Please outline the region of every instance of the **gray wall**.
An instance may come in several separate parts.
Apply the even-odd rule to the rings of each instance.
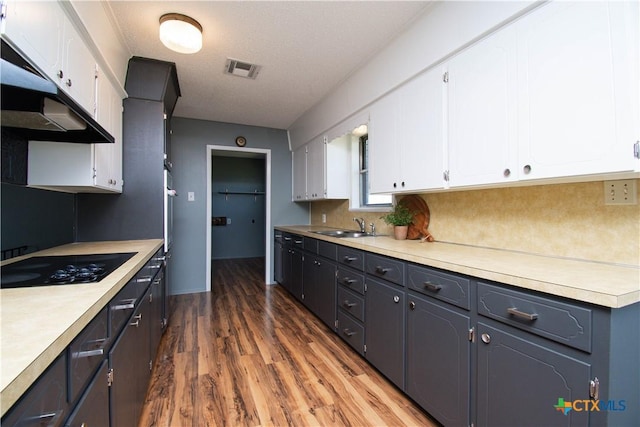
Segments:
[[[75,196],[72,194],[49,191],[2,183],[1,188],[1,246],[3,250],[25,245],[29,247],[27,252],[31,252],[73,242],[75,230]]]
[[[267,229],[272,230],[273,225],[300,224],[309,224],[309,213],[308,204],[296,204],[291,201],[292,178],[291,173],[291,153],[288,147],[287,131],[281,130],[173,117],[172,122],[172,136],[171,153],[173,164],[172,174],[175,188],[179,195],[174,202],[174,241],[172,249],[172,265],[169,273],[172,295],[205,291],[206,285],[206,225],[210,223],[210,219],[206,218],[206,204],[207,166],[207,145],[214,145],[235,147],[235,138],[240,135],[247,138],[247,148],[271,149],[271,224],[267,224]],[[188,203],[186,195],[190,191],[195,193],[195,201]]]
[[[265,256],[265,195],[227,194],[227,191],[232,193],[243,192],[250,193],[256,191],[265,193],[265,159],[214,156],[212,160],[212,217],[226,217],[231,219],[230,224],[211,226],[211,259],[219,259],[261,257]]]

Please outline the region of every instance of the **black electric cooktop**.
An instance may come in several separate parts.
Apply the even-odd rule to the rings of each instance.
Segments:
[[[12,288],[91,283],[96,283],[100,281],[137,253],[124,253],[56,256],[45,256],[33,257],[1,267],[0,288]]]

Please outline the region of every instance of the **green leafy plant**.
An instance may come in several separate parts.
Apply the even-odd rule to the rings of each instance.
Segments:
[[[386,223],[395,226],[404,226],[408,225],[412,222],[413,218],[413,213],[409,209],[402,205],[396,204],[392,211],[381,217],[382,220]]]

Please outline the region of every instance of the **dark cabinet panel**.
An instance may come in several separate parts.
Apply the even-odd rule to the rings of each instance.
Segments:
[[[589,412],[571,410],[566,413],[555,408],[561,399],[565,402],[589,399],[590,365],[502,330],[494,328],[484,323],[478,322],[478,378],[477,405],[477,426],[585,426],[589,424]]]
[[[65,424],[65,426],[70,427],[103,426],[107,426],[109,419],[109,388],[107,379],[108,369],[108,362],[105,358],[102,362],[96,374],[76,407],[74,411]]]
[[[470,293],[470,279],[446,273],[427,267],[414,265],[407,265],[407,287],[421,293],[457,306],[469,310],[471,302]]]
[[[326,260],[317,256],[307,254],[304,258],[303,280],[304,284],[304,304],[328,326],[332,329],[335,327],[336,313],[336,264]]]
[[[278,232],[274,232],[274,280],[276,283],[283,284],[283,272],[284,250],[283,243],[282,234]]]
[[[470,317],[452,310],[445,305],[408,293],[407,329],[406,344],[407,358],[406,389],[407,394],[439,421],[445,425],[470,426],[470,414],[469,407],[471,382],[470,369],[471,343],[469,339]]]
[[[364,326],[359,322],[354,319],[340,310],[338,310],[337,317],[338,323],[337,334],[343,339],[360,354],[364,356]]]
[[[42,376],[38,379],[21,399],[7,414],[2,420],[2,426],[39,427],[44,425],[54,427],[62,424],[68,412],[66,379],[67,371],[66,367],[67,363],[66,352],[63,352],[61,356],[52,363]]]
[[[389,285],[367,278],[366,283],[365,305],[366,357],[370,362],[397,386],[404,390],[404,320],[405,294],[404,289],[393,285]]]

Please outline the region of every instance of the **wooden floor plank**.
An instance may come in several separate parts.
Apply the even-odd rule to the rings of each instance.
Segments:
[[[437,426],[434,421],[281,287],[264,285],[264,258],[212,261],[212,292],[170,297],[171,315],[170,323],[162,339],[139,426],[181,427],[186,426],[361,426],[400,425]]]

